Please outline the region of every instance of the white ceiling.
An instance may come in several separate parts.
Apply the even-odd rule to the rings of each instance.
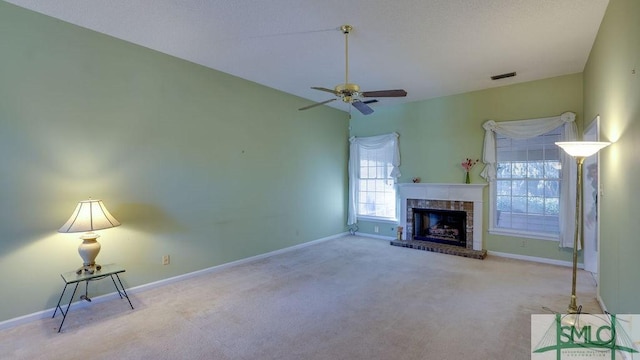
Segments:
[[[355,28],[349,37],[349,80],[360,85],[363,91],[403,88],[408,92],[407,98],[382,98],[374,107],[414,101],[580,72],[584,67],[609,0],[282,0],[6,0],[11,3],[75,24],[292,94],[314,101],[323,101],[332,98],[331,94],[309,89],[313,86],[331,88],[344,82],[344,35],[337,29],[345,23]],[[489,76],[514,71],[518,73],[515,78],[492,81]],[[348,106],[338,100],[328,104],[345,111]]]

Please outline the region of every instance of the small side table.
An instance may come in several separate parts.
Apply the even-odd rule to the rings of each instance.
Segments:
[[[86,272],[79,274],[75,271],[71,271],[60,274],[65,284],[52,318],[54,318],[59,308],[63,318],[58,331],[60,333],[70,307],[80,283],[84,281],[85,283],[85,293],[79,297],[82,299],[91,302],[91,300],[88,296],[88,285],[89,281],[94,281],[107,278],[111,278],[115,288],[121,299],[126,298],[131,308],[134,309],[129,297],[124,288],[118,274],[122,273],[126,271],[123,267],[115,264],[110,264],[106,265],[103,265],[100,270],[96,270],[94,273],[90,274]],[[76,284],[65,310],[60,305],[67,288],[71,284]]]

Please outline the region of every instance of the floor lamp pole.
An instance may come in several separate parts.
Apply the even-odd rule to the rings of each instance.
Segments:
[[[575,226],[573,248],[572,277],[572,289],[570,303],[568,309],[568,314],[577,314],[579,311],[576,294],[577,272],[578,244],[583,246],[582,222],[583,204],[582,198],[583,190],[582,186],[583,170],[583,165],[585,158],[595,154],[601,149],[609,145],[609,142],[587,141],[570,141],[566,142],[556,142],[555,144],[562,148],[567,154],[575,158],[577,163],[576,198]]]
[[[577,168],[576,202],[576,207],[575,226],[573,248],[572,277],[572,289],[570,303],[568,307],[568,314],[574,314],[578,313],[577,298],[576,294],[577,272],[578,250],[578,244],[583,245],[582,234],[582,215],[583,209],[582,194],[583,192],[582,183],[584,156],[576,156]]]

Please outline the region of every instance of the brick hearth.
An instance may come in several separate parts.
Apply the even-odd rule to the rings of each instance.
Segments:
[[[487,255],[487,250],[476,250],[465,248],[459,246],[443,244],[419,240],[393,240],[389,243],[394,246],[404,247],[408,248],[434,252],[467,257],[477,259],[485,259]]]

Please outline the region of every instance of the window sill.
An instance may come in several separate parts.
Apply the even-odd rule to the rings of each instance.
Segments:
[[[559,234],[554,234],[535,232],[531,232],[508,229],[494,228],[490,228],[488,232],[493,235],[498,235],[516,237],[524,238],[559,242]]]
[[[398,224],[398,220],[397,219],[389,218],[378,217],[368,216],[359,216],[361,215],[357,216],[357,220],[360,221],[374,222],[385,223],[393,224],[397,225]]]

